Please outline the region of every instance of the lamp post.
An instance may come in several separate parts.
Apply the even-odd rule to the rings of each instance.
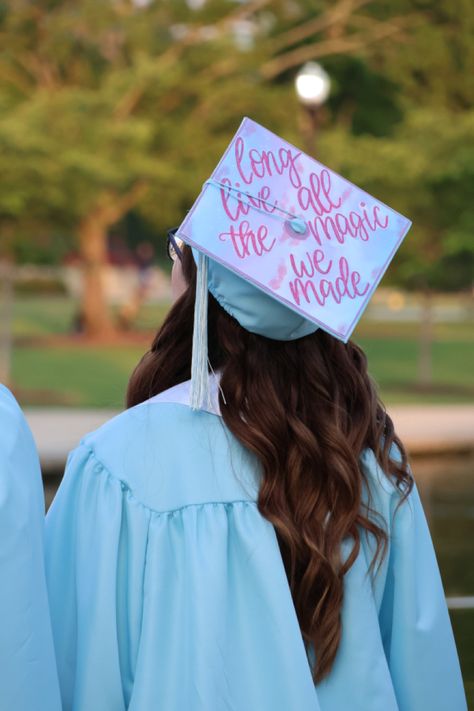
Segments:
[[[307,153],[316,153],[316,137],[319,126],[321,113],[320,109],[329,96],[330,90],[330,77],[320,64],[313,62],[308,62],[301,68],[296,77],[295,82],[295,87],[298,98],[304,110],[302,125],[302,132],[305,138]]]

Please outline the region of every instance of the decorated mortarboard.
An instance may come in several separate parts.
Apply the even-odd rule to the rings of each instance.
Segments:
[[[325,166],[249,118],[244,119],[211,176],[204,184],[201,192],[176,234],[192,247],[198,269],[194,326],[191,405],[199,408],[208,395],[207,378],[207,294],[209,290],[222,306],[248,330],[276,340],[294,340],[321,328],[346,343],[411,224],[409,220]]]

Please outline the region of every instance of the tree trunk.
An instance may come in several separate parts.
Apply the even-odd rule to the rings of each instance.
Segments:
[[[83,329],[88,336],[95,337],[108,337],[114,334],[116,330],[108,308],[104,286],[104,269],[107,259],[107,233],[109,228],[116,223],[136,204],[147,189],[147,184],[142,181],[137,181],[126,194],[119,195],[109,192],[105,192],[98,197],[95,209],[83,218],[78,227],[78,239],[83,265],[84,278],[81,316]]]
[[[78,239],[83,268],[83,291],[81,307],[81,313],[82,329],[86,335],[93,337],[107,337],[113,335],[115,330],[107,303],[104,285],[104,269],[107,259],[107,229],[103,222],[92,215],[83,219],[78,230]]]
[[[433,336],[433,303],[431,289],[425,288],[423,295],[423,299],[419,337],[418,383],[421,387],[426,388],[431,387],[433,383],[432,374],[432,358]]]
[[[0,259],[0,365],[0,382],[9,385],[11,378],[11,361],[13,338],[12,339],[13,303],[13,268],[11,263],[7,260]]]

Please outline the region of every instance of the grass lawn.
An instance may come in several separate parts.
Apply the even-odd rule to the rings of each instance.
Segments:
[[[33,346],[20,346],[14,348],[13,361],[13,383],[15,392],[22,405],[62,405],[76,407],[98,407],[122,409],[127,382],[132,371],[145,349],[137,347],[125,347],[109,346],[79,348],[72,346],[45,347]]]
[[[379,386],[382,397],[388,403],[459,403],[474,401],[474,332],[471,324],[461,323],[436,324],[434,328],[434,341],[432,350],[434,386],[432,392],[422,392],[417,386],[418,351],[419,351],[417,323],[378,323],[363,319],[352,337],[366,352],[369,362],[369,370]]]
[[[14,319],[15,343],[13,357],[12,377],[13,385],[23,405],[68,405],[78,407],[101,407],[122,408],[127,378],[148,345],[78,346],[67,342],[63,344],[41,343],[41,338],[68,333],[75,309],[74,301],[62,297],[18,297],[15,304]],[[433,363],[434,389],[429,392],[421,392],[416,388],[418,346],[417,339],[418,327],[416,323],[384,323],[371,321],[364,317],[352,337],[365,349],[368,356],[370,370],[379,387],[383,399],[387,404],[408,402],[425,403],[474,402],[474,334],[471,325],[466,323],[436,324],[433,348]],[[152,331],[161,321],[168,307],[164,305],[147,305],[142,311],[137,326]]]

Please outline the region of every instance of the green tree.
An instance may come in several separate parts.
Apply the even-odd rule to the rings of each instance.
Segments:
[[[93,335],[110,333],[114,328],[105,301],[102,282],[107,230],[134,207],[158,227],[179,222],[243,114],[249,114],[284,134],[291,130],[291,117],[297,108],[288,76],[304,59],[370,53],[379,42],[395,41],[405,25],[404,18],[386,20],[359,13],[368,0],[321,1],[317,5],[303,0],[293,3],[258,0],[233,5],[210,1],[194,12],[182,1],[137,3],[126,0],[98,2],[94,0],[9,0],[0,7],[0,175],[0,233],[33,234],[49,230],[75,242],[82,256],[85,282],[83,311],[87,332]]]

